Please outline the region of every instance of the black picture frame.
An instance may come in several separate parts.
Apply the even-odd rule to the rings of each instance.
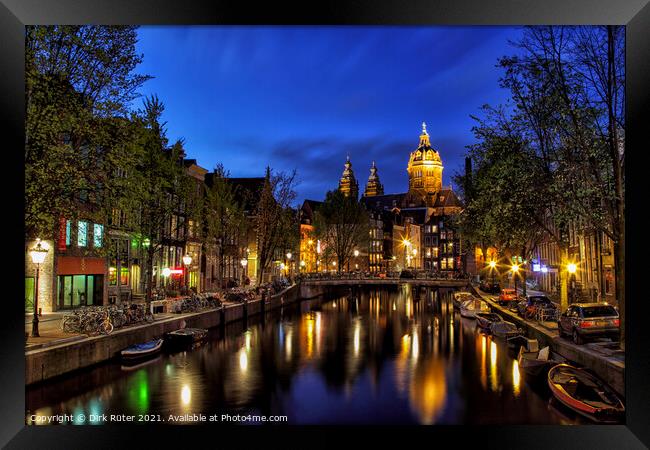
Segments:
[[[146,438],[140,445],[153,446],[196,445],[249,447],[251,439],[282,446],[338,446],[352,434],[362,438],[365,445],[373,443],[414,446],[413,437],[424,438],[423,445],[440,445],[441,440],[458,448],[474,444],[504,448],[645,448],[650,446],[649,385],[648,327],[644,322],[648,302],[643,293],[644,248],[643,233],[646,186],[644,182],[648,149],[646,130],[650,121],[650,6],[647,0],[631,0],[624,3],[601,0],[557,0],[535,1],[499,0],[488,2],[478,0],[410,1],[362,1],[283,4],[272,2],[257,4],[230,1],[110,0],[0,0],[0,96],[2,123],[6,128],[3,141],[5,257],[2,262],[6,288],[3,309],[5,316],[0,332],[3,369],[0,373],[1,401],[0,443],[8,448],[115,448],[136,446],[136,437]],[[627,236],[626,291],[628,319],[626,353],[626,424],[615,426],[489,426],[470,430],[466,427],[254,427],[169,427],[134,426],[26,427],[24,417],[25,410],[23,306],[21,300],[24,250],[22,238],[24,202],[21,195],[24,180],[21,148],[24,144],[24,25],[31,24],[248,24],[483,25],[564,24],[626,24],[626,121],[626,210]]]

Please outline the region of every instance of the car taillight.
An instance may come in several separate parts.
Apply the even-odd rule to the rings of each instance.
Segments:
[[[612,320],[613,325],[617,327],[620,325],[620,319],[616,319]]]
[[[595,322],[593,321],[582,321],[580,325],[581,328],[585,328],[594,326],[595,324]]]

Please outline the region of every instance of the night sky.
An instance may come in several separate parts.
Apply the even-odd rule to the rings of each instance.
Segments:
[[[471,114],[477,114],[481,105],[501,103],[507,99],[507,92],[497,87],[501,71],[496,66],[497,58],[516,52],[507,41],[520,37],[521,28],[508,27],[287,27],[148,26],[139,28],[138,51],[144,54],[144,61],[136,71],[154,76],[140,91],[144,95],[156,93],[166,106],[165,115],[170,142],[183,136],[189,158],[195,158],[202,167],[211,170],[221,161],[234,177],[263,176],[267,164],[277,171],[297,169],[299,179],[297,205],[305,199],[323,200],[326,191],[337,188],[347,153],[350,157],[362,193],[368,177],[371,161],[375,160],[386,193],[406,192],[408,184],[406,170],[409,153],[417,147],[422,121],[426,122],[433,147],[439,151],[444,165],[443,184],[450,185],[452,174],[463,171],[465,146],[473,142]]]

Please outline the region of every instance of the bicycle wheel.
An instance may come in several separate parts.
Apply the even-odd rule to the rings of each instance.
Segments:
[[[107,321],[103,323],[102,328],[102,332],[105,334],[110,334],[114,330],[114,326],[113,325],[110,321]]]

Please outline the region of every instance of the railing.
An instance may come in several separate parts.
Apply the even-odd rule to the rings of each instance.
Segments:
[[[409,271],[406,273],[396,272],[383,272],[379,273],[359,272],[323,273],[304,273],[297,276],[296,279],[306,281],[331,280],[408,280],[429,280],[444,281],[448,280],[459,281],[469,281],[472,276],[459,272],[439,272],[417,271]]]

